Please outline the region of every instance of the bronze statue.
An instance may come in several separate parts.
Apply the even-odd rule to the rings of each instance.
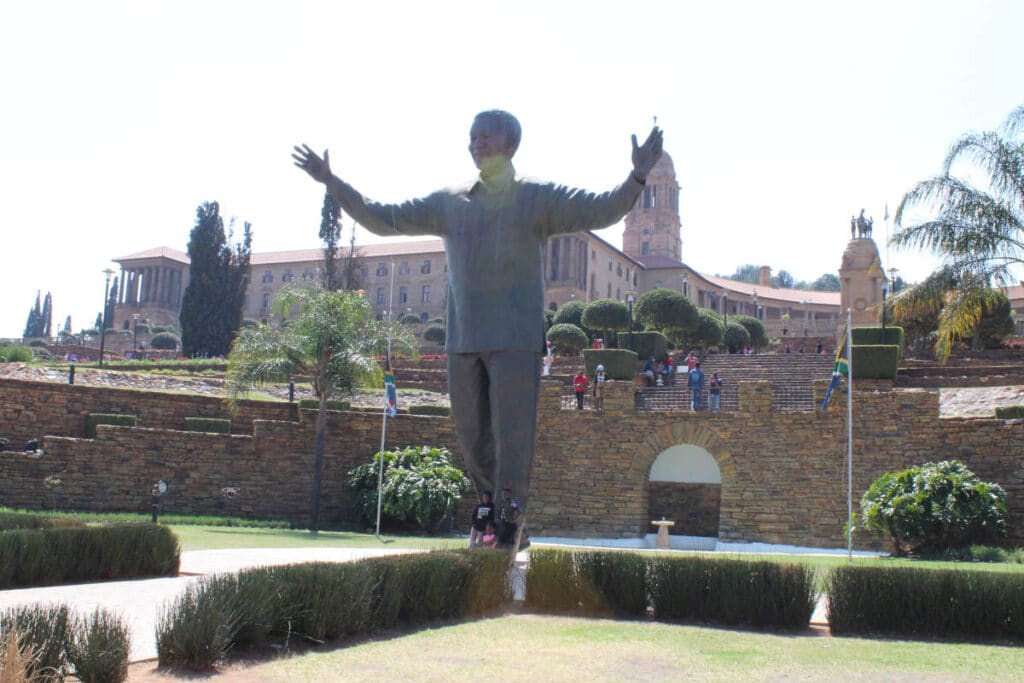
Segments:
[[[868,218],[864,217],[865,209],[862,208],[859,216],[855,219],[851,219],[851,235],[853,232],[855,226],[859,237],[860,238],[870,238],[871,236],[873,225],[873,218]]]
[[[469,152],[481,174],[473,185],[395,204],[374,203],[332,173],[327,150],[322,158],[306,145],[293,148],[294,163],[320,183],[358,223],[379,236],[435,234],[444,238],[449,281],[446,347],[452,414],[469,470],[478,492],[510,487],[525,512],[534,447],[541,358],[544,345],[542,251],[550,235],[603,228],[620,220],[633,206],[662,151],[662,131],[655,126],[642,146],[633,135],[632,170],[621,185],[603,194],[517,179],[511,160],[522,140],[519,121],[507,112],[494,110],[477,114],[470,130]]]

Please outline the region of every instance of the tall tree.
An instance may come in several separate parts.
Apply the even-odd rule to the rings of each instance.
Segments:
[[[373,355],[383,349],[390,329],[393,350],[405,353],[415,352],[415,340],[408,328],[385,321],[378,321],[373,308],[363,295],[353,292],[337,292],[321,289],[287,287],[279,293],[274,310],[284,313],[297,309],[288,326],[276,329],[266,325],[243,328],[236,339],[229,357],[226,386],[230,400],[235,400],[254,387],[271,382],[286,382],[296,374],[309,377],[319,402],[314,450],[311,504],[311,530],[318,529],[321,480],[325,449],[327,401],[341,390],[377,382],[381,387],[382,372]]]
[[[941,175],[917,183],[903,198],[895,216],[897,231],[890,242],[899,247],[915,247],[933,252],[943,259],[943,265],[922,282],[901,292],[894,298],[893,307],[898,317],[911,317],[939,310],[936,355],[946,361],[957,340],[978,339],[978,329],[985,311],[999,306],[991,285],[1006,285],[1011,279],[1011,269],[1024,263],[1024,140],[1024,106],[1019,106],[996,131],[968,133],[953,143],[945,158]],[[922,213],[934,217],[918,222],[912,222]]]
[[[329,193],[325,193],[321,214],[321,222],[319,232],[319,236],[323,244],[324,260],[324,287],[332,292],[342,289],[341,270],[338,259],[338,248],[341,231],[341,225],[340,221],[341,209],[340,205]]]
[[[186,355],[226,356],[230,349],[232,341],[241,326],[245,292],[249,277],[252,235],[250,223],[245,222],[242,241],[232,247],[225,233],[217,202],[202,203],[197,209],[196,223],[191,232],[188,248],[190,260],[190,282],[183,295],[180,319],[182,334],[182,352]]]
[[[771,277],[771,284],[773,287],[790,289],[794,287],[795,281],[793,276],[787,270],[781,269]]]
[[[342,279],[344,289],[352,291],[362,289],[364,284],[363,269],[363,260],[361,251],[355,244],[356,237],[355,232],[356,225],[353,220],[349,244],[349,249],[344,263]]]
[[[108,296],[104,313],[104,318],[105,324],[108,328],[112,327],[115,316],[115,311],[118,300],[118,278],[114,277],[112,281]]]
[[[736,271],[731,275],[727,276],[727,279],[758,284],[760,276],[760,266],[753,264],[744,264],[737,267]]]
[[[46,338],[50,338],[52,334],[52,297],[50,292],[48,292],[44,300],[41,316],[42,336]]]
[[[37,337],[41,336],[42,327],[41,323],[42,317],[41,292],[37,290],[37,295],[34,306],[30,308],[23,337]]]
[[[807,289],[818,291],[824,291],[837,292],[841,289],[839,277],[833,273],[826,273],[808,285]]]

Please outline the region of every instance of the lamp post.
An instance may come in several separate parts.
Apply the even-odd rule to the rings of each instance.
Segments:
[[[727,304],[728,300],[728,296],[727,291],[723,291],[722,298],[722,306],[724,318],[724,325],[727,330],[728,324],[728,306]]]
[[[635,300],[635,293],[631,290],[626,291],[626,300],[628,307],[628,319],[627,323],[628,335],[628,345],[630,350],[633,350],[633,336],[632,323],[633,307]]]
[[[804,310],[804,337],[808,336],[808,331],[809,315],[807,305],[808,301],[806,299],[802,299],[800,302]]]
[[[110,282],[114,271],[108,268],[102,271],[105,275],[105,282],[103,304],[101,319],[101,331],[98,367],[103,368],[103,361],[105,342],[105,332],[107,325],[107,314],[109,290]]]
[[[754,315],[755,319],[760,320],[760,317],[758,309],[758,296],[756,288],[753,292],[753,303]],[[760,338],[755,340],[755,354],[759,354],[759,342]]]
[[[882,325],[881,336],[881,344],[886,344],[886,298],[888,287],[887,282],[883,277],[883,282],[881,291],[882,293],[882,312],[881,321]]]

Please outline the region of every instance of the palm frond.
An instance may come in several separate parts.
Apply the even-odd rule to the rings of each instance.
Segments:
[[[989,188],[996,197],[1008,206],[1024,207],[1024,146],[1017,144],[995,132],[973,133],[963,136],[952,145],[944,162],[944,176],[950,177],[953,166],[960,162],[966,162],[983,170],[986,174]]]

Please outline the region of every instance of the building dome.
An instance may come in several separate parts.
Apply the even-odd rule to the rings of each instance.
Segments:
[[[652,169],[648,177],[651,178],[666,178],[675,179],[675,173],[673,160],[667,151],[663,151],[659,160]]]

